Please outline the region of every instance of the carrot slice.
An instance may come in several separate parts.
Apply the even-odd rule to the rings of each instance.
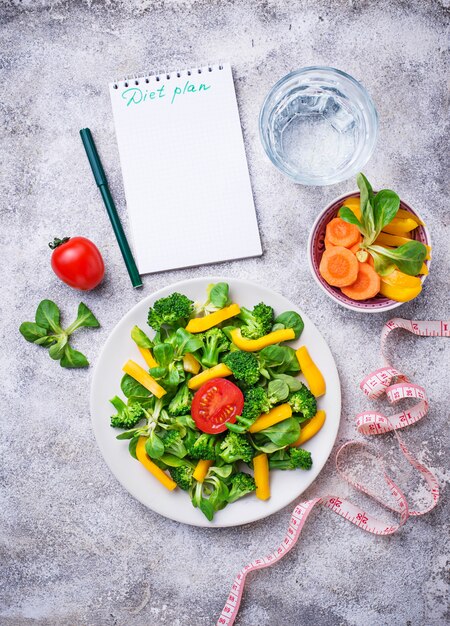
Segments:
[[[326,234],[324,240],[325,247],[326,249],[333,246],[334,244],[331,243]]]
[[[361,236],[359,231],[356,225],[347,223],[339,217],[333,219],[327,224],[326,231],[326,236],[330,243],[334,245],[349,248],[359,241]]]
[[[356,281],[351,285],[346,287],[342,287],[341,290],[346,296],[354,300],[365,300],[373,297],[379,293],[380,289],[380,277],[368,263],[359,263],[359,269]]]
[[[325,250],[322,256],[319,268],[320,273],[327,283],[333,286],[342,287],[350,285],[356,281],[358,272],[358,262],[356,256],[347,248],[340,246],[334,246]]]

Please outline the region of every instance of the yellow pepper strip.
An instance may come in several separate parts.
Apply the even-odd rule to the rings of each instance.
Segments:
[[[195,480],[201,483],[203,482],[210,467],[213,465],[214,461],[210,460],[199,460],[194,471],[192,475]]]
[[[383,282],[384,282],[391,286],[396,287],[416,288],[420,286],[421,283],[421,279],[417,277],[408,275],[396,269],[391,274],[382,277]]]
[[[186,330],[191,333],[198,333],[203,332],[217,325],[222,322],[239,314],[241,308],[236,304],[232,304],[215,312],[202,317],[195,318],[190,320],[186,327]]]
[[[399,302],[405,302],[409,301],[413,299],[419,295],[422,289],[422,283],[415,287],[399,287],[391,285],[386,282],[382,278],[380,288],[380,293],[386,297]]]
[[[294,443],[290,444],[292,448],[299,446],[303,444],[314,436],[323,427],[326,418],[326,414],[324,410],[319,410],[313,418],[309,420],[306,424],[301,426],[301,431],[300,436]]]
[[[270,495],[269,474],[269,467],[267,455],[265,453],[257,455],[253,459],[254,477],[256,485],[256,496],[258,499],[265,500],[269,499]]]
[[[132,360],[128,360],[123,367],[123,371],[132,377],[136,380],[158,398],[160,398],[167,393],[166,392],[149,373],[145,371],[142,367]]]
[[[322,374],[310,356],[306,346],[301,346],[296,352],[297,359],[299,363],[301,370],[305,377],[309,387],[314,396],[318,397],[324,394],[326,390],[326,384]]]
[[[429,273],[429,271],[427,266],[424,262],[419,272],[420,275],[428,275]]]
[[[399,208],[396,215],[396,218],[408,219],[412,219],[418,223],[420,225],[425,226],[425,225],[420,219],[420,218],[408,211],[403,209]]]
[[[395,217],[390,223],[383,227],[383,232],[387,233],[401,236],[413,230],[418,227],[418,222],[411,217],[406,219]]]
[[[374,244],[379,245],[392,246],[394,247],[403,245],[410,242],[411,238],[407,236],[407,232],[402,236],[395,235],[386,233],[382,231],[378,236],[374,242]]]
[[[148,471],[165,487],[169,490],[174,490],[177,485],[174,481],[149,458],[146,452],[145,447],[146,437],[140,437],[137,444],[136,449],[136,454],[137,458]]]
[[[342,206],[345,206],[349,208],[354,214],[358,219],[361,219],[360,198],[358,197],[350,197],[345,200],[342,204]]]
[[[221,378],[233,375],[232,372],[224,363],[220,363],[215,366],[204,371],[190,379],[188,383],[188,387],[193,390],[200,388],[202,384],[214,378]]]
[[[250,427],[249,430],[250,433],[255,433],[287,419],[292,416],[292,410],[289,404],[285,403],[277,406],[273,408],[267,413],[263,414],[259,417],[256,420]]]
[[[295,333],[293,329],[282,329],[269,333],[258,339],[253,340],[242,337],[240,328],[236,328],[230,332],[232,341],[241,351],[251,352],[258,351],[268,346],[282,342],[291,340],[295,338]]]
[[[198,374],[201,368],[201,364],[192,353],[186,353],[183,358],[183,369],[187,372],[191,373],[195,375]]]
[[[138,348],[145,361],[149,368],[153,368],[158,366],[158,364],[154,358],[150,349],[144,348],[142,348],[138,346]]]

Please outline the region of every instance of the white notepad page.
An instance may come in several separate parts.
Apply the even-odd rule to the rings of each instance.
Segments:
[[[140,274],[259,255],[262,253],[230,64],[222,64],[138,78],[109,84],[135,255]]]

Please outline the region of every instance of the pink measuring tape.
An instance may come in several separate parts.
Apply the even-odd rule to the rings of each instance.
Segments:
[[[364,442],[350,441],[342,445],[338,450],[336,456],[336,465],[338,473],[350,484],[358,490],[367,494],[384,506],[398,513],[400,518],[396,525],[389,525],[361,509],[345,498],[329,495],[302,502],[296,506],[291,516],[287,532],[282,542],[271,554],[253,561],[242,569],[235,578],[225,605],[217,622],[217,626],[232,626],[238,613],[246,578],[249,572],[267,567],[277,562],[294,547],[299,538],[303,526],[315,505],[321,504],[366,531],[378,535],[389,535],[394,533],[412,516],[424,515],[435,507],[439,499],[438,481],[431,471],[414,458],[401,439],[397,431],[420,420],[428,412],[428,401],[424,388],[410,382],[405,375],[390,366],[383,353],[387,336],[392,330],[403,329],[420,336],[450,337],[450,321],[413,321],[395,318],[385,323],[381,337],[381,349],[385,366],[368,375],[359,385],[362,390],[370,399],[376,399],[385,394],[392,405],[402,399],[410,398],[419,400],[414,406],[389,417],[377,412],[365,412],[356,416],[356,427],[358,432],[365,435],[376,435],[393,431],[401,451],[408,461],[422,476],[428,484],[431,494],[431,503],[427,508],[417,511],[410,509],[405,495],[383,469],[384,478],[396,502],[396,507],[392,507],[381,500],[367,488],[351,479],[342,468],[341,453],[351,446],[367,446]],[[381,459],[376,460],[383,466]]]

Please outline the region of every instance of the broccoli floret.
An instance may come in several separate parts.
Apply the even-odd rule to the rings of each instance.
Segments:
[[[254,307],[252,311],[242,306],[238,317],[245,323],[241,328],[241,332],[244,337],[251,339],[257,339],[265,335],[271,331],[274,319],[274,313],[273,308],[261,302]]]
[[[164,453],[171,454],[179,458],[183,458],[187,453],[187,451],[179,432],[180,431],[174,430],[166,430],[162,438],[164,446]]]
[[[140,404],[136,402],[127,406],[122,399],[116,396],[110,400],[117,411],[117,414],[111,416],[111,426],[116,428],[131,429],[137,424],[144,415],[144,410]]]
[[[252,476],[244,472],[238,472],[232,477],[231,484],[227,501],[231,503],[251,492],[256,490],[256,485],[254,480]]]
[[[221,329],[215,327],[208,330],[204,333],[201,336],[204,346],[201,359],[202,365],[207,368],[213,367],[218,364],[220,353],[228,350],[230,346],[230,342],[229,341]]]
[[[188,387],[186,383],[180,387],[176,394],[172,399],[168,406],[168,412],[173,416],[177,416],[189,414],[190,412],[192,401],[192,393]]]
[[[192,475],[195,468],[190,464],[184,464],[177,467],[169,467],[169,472],[172,478],[177,484],[180,488],[187,491],[192,487],[194,480]]]
[[[245,433],[261,414],[269,411],[271,407],[268,397],[265,390],[261,387],[257,386],[244,389],[244,405],[241,415],[236,416],[236,423],[232,424],[228,422],[226,425],[229,430],[238,433]]]
[[[260,376],[259,363],[257,358],[253,353],[236,350],[227,354],[223,360],[223,361],[231,370],[235,379],[243,383],[247,386],[253,385],[258,381]]]
[[[244,405],[241,417],[252,422],[258,418],[261,414],[269,411],[271,407],[265,390],[261,386],[251,387],[244,391]]]
[[[309,389],[302,383],[302,387],[297,391],[290,395],[287,401],[291,407],[294,414],[301,414],[306,419],[313,418],[317,411],[317,403],[316,399]]]
[[[183,294],[176,292],[168,296],[160,299],[155,302],[153,307],[149,309],[148,316],[148,325],[158,332],[162,325],[177,326],[185,326],[189,318],[193,311],[193,302]]]
[[[285,459],[269,459],[269,465],[270,469],[292,470],[297,469],[309,470],[312,466],[312,459],[310,451],[300,448],[289,448]]]
[[[216,448],[217,438],[213,435],[202,433],[195,441],[192,445],[191,443],[185,445],[189,445],[188,450],[188,455],[194,459],[209,460],[215,460],[216,456]]]
[[[220,446],[220,457],[227,463],[233,463],[239,460],[250,463],[254,455],[254,450],[245,435],[236,433],[232,431],[229,431]]]

